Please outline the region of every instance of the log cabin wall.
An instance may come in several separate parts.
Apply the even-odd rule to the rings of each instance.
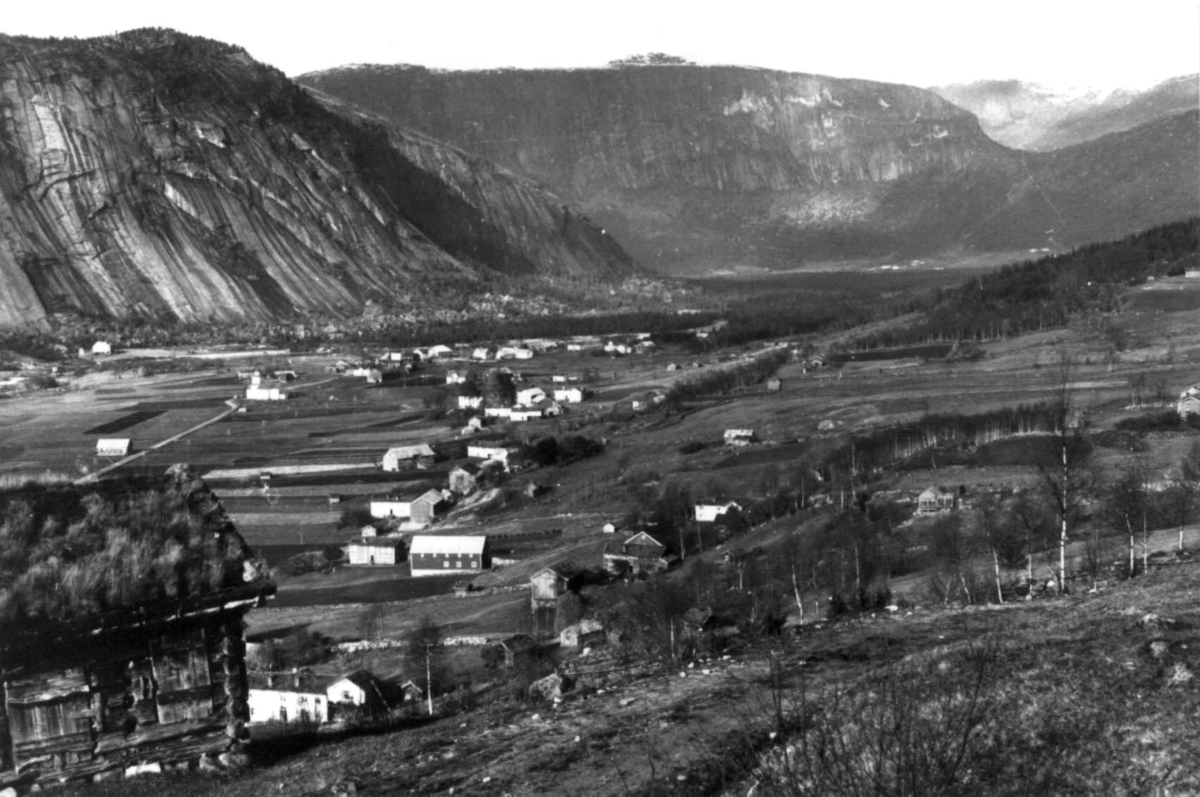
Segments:
[[[248,714],[242,608],[160,622],[155,628],[118,630],[61,643],[52,654],[29,659],[22,670],[6,680],[0,710],[0,771],[48,782],[151,762],[172,763],[194,760],[207,753],[238,747],[249,737],[245,727]],[[53,662],[53,669],[38,666],[39,662]]]

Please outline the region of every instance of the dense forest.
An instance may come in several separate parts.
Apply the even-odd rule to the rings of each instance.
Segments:
[[[254,557],[205,485],[182,468],[158,480],[116,480],[98,483],[84,490],[71,485],[36,485],[0,494],[0,623],[9,629],[34,624],[67,624],[88,626],[110,613],[194,597],[245,583],[246,565]]]

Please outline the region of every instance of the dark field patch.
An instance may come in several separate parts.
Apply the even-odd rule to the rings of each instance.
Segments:
[[[116,433],[159,416],[163,414],[164,410],[140,410],[128,414],[116,419],[94,427],[84,432],[86,434],[106,435]]]
[[[225,386],[230,387],[240,388],[241,384],[237,378],[232,376],[221,376],[219,377],[212,377],[175,385],[169,385],[159,388],[168,391],[185,390],[197,388]]]
[[[857,362],[870,361],[883,361],[916,358],[935,359],[942,358],[950,353],[952,346],[945,344],[940,344],[892,349],[883,349],[859,352],[847,356],[844,360]]]
[[[1128,296],[1124,307],[1128,310],[1141,311],[1186,312],[1200,310],[1200,290],[1183,290],[1179,291],[1157,290],[1150,291],[1139,291]]]
[[[305,589],[289,590],[285,583],[271,605],[276,607],[324,605],[342,603],[376,603],[408,600],[451,593],[453,584],[461,580],[469,580],[473,574],[459,574],[446,577],[409,577],[323,589]],[[409,569],[408,562],[385,570],[407,576]],[[381,571],[386,568],[375,568]]]
[[[101,387],[96,389],[96,395],[128,395],[136,392],[135,388],[127,387]]]
[[[211,397],[195,399],[185,399],[170,401],[157,401],[139,402],[133,409],[140,411],[154,411],[161,412],[171,410],[180,410],[213,407],[211,408],[225,408],[224,401],[221,397]]]

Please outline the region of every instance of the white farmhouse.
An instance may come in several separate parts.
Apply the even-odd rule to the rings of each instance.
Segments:
[[[380,499],[372,499],[369,504],[369,511],[372,517],[384,519],[389,518],[408,520],[411,516],[411,501],[402,500],[397,498],[384,498]]]
[[[584,398],[583,389],[576,387],[568,388],[554,388],[553,395],[555,401],[565,403],[581,403]]]
[[[274,721],[279,722],[308,722],[323,723],[328,721],[328,699],[323,682],[309,673],[294,673],[290,675],[278,675],[251,673],[247,700],[251,724]]]
[[[468,445],[467,452],[467,457],[501,462],[507,466],[510,453],[509,449],[502,447],[492,447],[486,446]]]
[[[383,455],[382,470],[392,472],[416,468],[425,468],[432,464],[435,458],[435,451],[427,444],[392,447]]]
[[[531,407],[547,398],[546,394],[542,388],[538,387],[531,387],[517,391],[516,396],[516,405],[523,407]]]
[[[131,439],[98,439],[96,446],[96,455],[103,457],[123,457],[128,455],[131,443]]]
[[[95,341],[91,349],[91,353],[96,356],[112,355],[112,347],[108,342],[102,341]]]
[[[246,389],[245,399],[253,401],[276,401],[285,400],[289,397],[286,392],[277,386],[269,386],[261,383],[253,384]]]
[[[722,504],[695,504],[695,522],[714,522],[719,517],[725,514],[731,509],[735,508],[739,510],[741,509],[740,505],[733,501]]]

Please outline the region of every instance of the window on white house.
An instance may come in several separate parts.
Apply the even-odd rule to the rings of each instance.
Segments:
[[[450,564],[449,561],[443,561],[443,567],[445,568],[449,568]]]

